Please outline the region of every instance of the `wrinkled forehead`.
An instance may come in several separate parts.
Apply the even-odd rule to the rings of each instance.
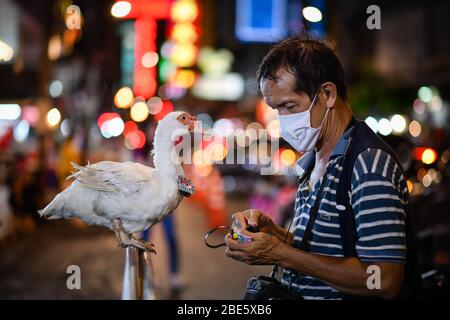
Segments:
[[[276,102],[279,102],[280,100],[287,99],[298,94],[295,90],[296,79],[294,75],[286,71],[287,72],[277,72],[277,79],[266,78],[262,79],[260,85],[260,90],[263,97],[267,104],[272,105]]]

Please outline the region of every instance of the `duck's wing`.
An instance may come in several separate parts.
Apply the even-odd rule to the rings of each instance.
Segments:
[[[126,194],[132,194],[140,191],[140,190],[144,185],[152,180],[154,168],[148,167],[138,163],[128,162],[123,163],[110,161],[103,161],[93,164],[89,164],[85,166],[81,166],[73,163],[72,164],[76,170],[69,178],[74,178],[84,187],[95,190],[105,192],[120,192]]]

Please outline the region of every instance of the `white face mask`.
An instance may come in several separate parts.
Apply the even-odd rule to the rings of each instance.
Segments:
[[[280,122],[280,132],[282,137],[294,148],[299,152],[306,152],[313,151],[316,145],[319,136],[320,130],[328,113],[329,108],[327,108],[325,115],[319,127],[315,128],[311,127],[310,112],[314,104],[320,90],[315,95],[307,111],[286,115],[277,115]]]

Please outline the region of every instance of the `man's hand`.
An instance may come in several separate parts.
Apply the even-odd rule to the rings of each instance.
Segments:
[[[262,212],[256,209],[250,209],[244,211],[235,213],[232,217],[233,221],[232,228],[237,231],[242,229],[246,229],[249,225],[253,227],[258,228],[260,232],[272,235],[276,237],[279,241],[284,242],[291,245],[293,236],[285,229],[279,226],[273,222],[271,218],[266,215]],[[244,234],[240,230],[239,233]],[[254,235],[253,233],[250,235]]]
[[[266,233],[271,233],[274,226],[274,222],[267,216],[260,211],[255,209],[250,209],[244,211],[235,213],[232,217],[233,221],[232,228],[237,229],[246,229],[249,225],[259,229],[259,231]]]
[[[269,265],[278,263],[279,257],[277,253],[279,248],[284,245],[277,237],[263,232],[251,233],[243,229],[237,229],[235,230],[241,234],[252,238],[252,241],[247,243],[241,243],[227,235],[225,238],[225,242],[227,247],[225,252],[227,256],[239,261],[252,265]]]

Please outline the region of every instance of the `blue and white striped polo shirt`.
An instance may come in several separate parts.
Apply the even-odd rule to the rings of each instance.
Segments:
[[[379,149],[369,149],[362,152],[357,159],[354,166],[351,182],[351,195],[350,200],[355,217],[357,236],[356,251],[360,260],[367,263],[386,262],[393,262],[404,263],[406,254],[405,235],[405,216],[404,205],[408,198],[408,191],[406,182],[399,167],[389,154]],[[312,231],[309,251],[314,253],[328,256],[343,257],[343,253],[338,212],[336,208],[336,192],[343,168],[343,157],[351,131],[351,127],[345,132],[332,152],[327,167],[328,180],[325,185],[323,195]],[[295,273],[285,269],[283,273],[282,284],[290,286],[307,299],[345,299],[347,295],[335,289],[318,279],[308,275]],[[310,215],[311,208],[314,204],[322,178],[321,178],[310,193],[307,180],[300,185],[297,193],[293,223],[294,247],[299,247]],[[299,160],[298,165],[304,175],[313,164],[316,155],[312,152],[305,155]]]

